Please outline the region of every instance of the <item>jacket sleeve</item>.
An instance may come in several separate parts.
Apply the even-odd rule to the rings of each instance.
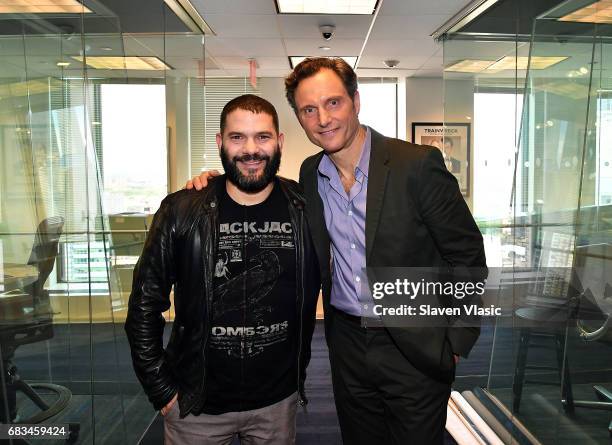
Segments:
[[[312,339],[316,323],[316,309],[321,285],[318,261],[315,253],[307,223],[305,220],[303,229],[304,243],[304,248],[309,253],[305,257],[305,264],[299,265],[304,271],[304,307],[302,323],[303,323],[303,336],[301,340],[302,357],[300,357],[300,375],[299,390],[303,401],[307,404],[308,402],[304,389],[308,366],[311,358],[311,347]]]
[[[163,346],[163,334],[165,323],[162,313],[170,308],[170,291],[176,280],[174,250],[176,236],[170,201],[166,196],[155,215],[140,258],[135,267],[132,290],[129,299],[128,311],[125,328],[130,346],[134,370],[154,408],[159,410],[171,400],[178,390],[165,359],[165,352]]]
[[[483,240],[482,236],[463,197],[460,192],[456,178],[446,169],[441,152],[437,149],[429,148],[420,166],[418,198],[421,215],[440,253],[451,267],[469,268],[472,280],[477,281],[483,280],[487,277],[486,261]],[[466,357],[479,337],[480,329],[471,319],[468,326],[461,327],[461,320],[457,320],[454,326],[448,329],[447,336],[454,354]],[[471,303],[480,305],[480,299],[476,298]]]

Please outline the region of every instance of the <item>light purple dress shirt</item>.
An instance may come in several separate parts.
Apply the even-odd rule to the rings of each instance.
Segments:
[[[366,260],[365,226],[368,176],[371,147],[371,130],[366,126],[367,132],[360,158],[355,170],[355,182],[347,195],[342,184],[338,171],[329,157],[324,154],[318,167],[318,191],[323,202],[325,222],[331,241],[332,271],[331,305],[344,312],[356,316],[372,316],[372,302],[365,274]]]

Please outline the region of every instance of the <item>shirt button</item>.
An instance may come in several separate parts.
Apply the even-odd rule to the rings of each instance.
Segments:
[[[355,245],[353,242],[351,245],[352,250],[353,249],[355,249]]]
[[[354,215],[353,214],[353,213],[350,209],[348,212],[349,217],[350,216]]]
[[[355,278],[357,282],[360,282],[360,277],[358,276]]]

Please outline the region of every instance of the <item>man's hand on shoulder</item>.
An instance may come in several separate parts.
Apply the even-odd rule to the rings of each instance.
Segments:
[[[199,191],[207,187],[209,179],[216,176],[220,176],[220,172],[216,170],[203,171],[199,176],[196,176],[186,182],[185,189],[190,189],[194,188]]]

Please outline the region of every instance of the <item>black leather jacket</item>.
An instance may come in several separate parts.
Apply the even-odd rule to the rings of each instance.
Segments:
[[[181,418],[191,412],[197,414],[201,408],[206,394],[206,360],[211,322],[211,300],[218,233],[218,198],[225,184],[225,175],[210,180],[209,185],[204,191],[182,190],[167,196],[156,213],[141,256],[135,268],[133,284],[125,328],[130,345],[135,372],[154,408],[159,410],[169,402],[177,392]],[[304,212],[304,199],[298,183],[280,177],[279,183],[289,203],[289,212],[294,231],[297,262],[296,267],[297,281],[296,309],[299,313],[298,364],[298,380],[296,384],[301,404],[306,403],[304,392],[305,371],[310,359],[310,344],[314,328],[316,303],[320,285],[319,270]],[[164,350],[162,337],[165,323],[162,313],[170,308],[169,294],[173,285],[174,291],[175,318],[169,342]]]

